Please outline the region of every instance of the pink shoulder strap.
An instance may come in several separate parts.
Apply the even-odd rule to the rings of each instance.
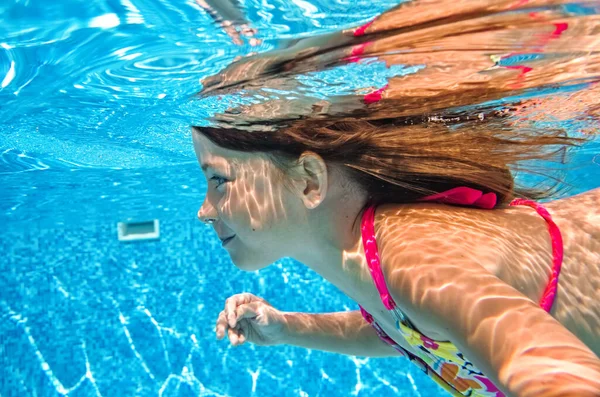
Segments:
[[[558,284],[558,280],[563,261],[564,251],[562,236],[558,227],[553,221],[548,211],[541,205],[531,200],[519,199],[515,199],[510,204],[510,206],[525,205],[535,209],[538,214],[547,222],[551,239],[552,253],[553,257],[552,264],[552,271],[547,285],[540,301],[540,305],[545,311],[550,312],[555,299]]]
[[[551,238],[553,255],[552,270],[549,280],[540,302],[540,306],[549,313],[556,296],[559,276],[563,259],[563,243],[560,231],[548,212],[544,207],[530,200],[516,199],[510,202],[510,206],[525,205],[535,209],[539,215],[546,220]],[[389,310],[395,309],[396,305],[389,292],[381,269],[374,227],[375,206],[370,206],[364,212],[361,224],[361,232],[365,254],[371,275],[385,307]],[[493,193],[484,194],[480,191],[466,187],[459,187],[454,189],[424,198],[423,201],[432,201],[450,204],[466,205],[489,209],[494,208],[497,196]]]
[[[384,305],[388,310],[392,310],[397,306],[391,297],[384,279],[380,264],[377,243],[375,238],[374,225],[375,206],[371,206],[366,209],[362,219],[361,232],[366,259],[367,260],[370,272]]]

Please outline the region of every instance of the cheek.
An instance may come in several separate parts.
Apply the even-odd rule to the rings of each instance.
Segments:
[[[260,213],[256,213],[248,214],[251,216],[247,219],[248,223],[248,233],[253,236],[258,237],[266,233],[270,233],[273,228],[273,221],[271,217],[271,213],[267,210],[263,209]]]
[[[280,183],[274,182],[277,180],[273,174],[273,170],[257,167],[258,171],[246,172],[241,175],[236,184],[230,187],[234,188],[230,191],[231,197],[232,213],[235,214],[236,222],[244,234],[259,240],[263,237],[268,238],[274,233],[278,233],[281,224],[285,222],[288,217],[286,201],[290,198],[286,196],[284,189]]]
[[[240,214],[244,213],[249,227],[249,232],[259,233],[271,230],[275,215],[278,211],[275,204],[279,200],[278,193],[272,184],[270,178],[259,172],[258,173],[250,174],[244,178],[245,183],[238,190],[236,200],[239,206]]]
[[[227,199],[223,201],[223,213],[225,222],[238,233],[244,236],[255,237],[265,230],[265,216],[269,216],[268,211],[265,211],[265,208],[259,204],[252,194],[239,195],[233,192]]]

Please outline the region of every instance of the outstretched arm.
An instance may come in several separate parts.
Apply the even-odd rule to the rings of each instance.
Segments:
[[[368,357],[379,357],[402,356],[402,354],[380,339],[375,329],[363,319],[360,311],[341,312],[317,314],[299,313],[285,313],[286,323],[286,336],[283,343],[290,345],[348,355]]]

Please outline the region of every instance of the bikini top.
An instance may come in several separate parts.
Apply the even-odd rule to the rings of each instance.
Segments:
[[[388,291],[380,264],[374,228],[375,206],[370,206],[363,215],[361,229],[364,249],[370,272],[384,305],[393,318],[399,335],[411,345],[416,354],[410,352],[399,345],[387,334],[364,308],[359,307],[363,316],[375,329],[381,340],[389,344],[419,367],[439,385],[453,396],[505,397],[503,393],[450,342],[435,341],[420,333],[395,303]],[[541,299],[540,306],[549,313],[555,298],[563,254],[563,246],[560,232],[547,210],[535,202],[522,199],[514,199],[510,206],[525,205],[533,208],[546,220],[551,237],[553,257],[552,270],[549,281]],[[423,201],[433,201],[451,204],[467,205],[490,209],[496,205],[496,198],[493,193],[485,195],[474,189],[460,187],[440,194],[426,197]]]

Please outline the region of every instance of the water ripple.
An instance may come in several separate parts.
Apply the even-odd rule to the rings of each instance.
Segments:
[[[229,107],[268,100],[293,98],[303,94],[318,98],[333,93],[350,92],[364,86],[377,87],[393,76],[416,74],[414,69],[401,66],[394,68],[363,58],[360,63],[299,77],[294,95],[285,86],[265,87],[258,96],[235,97],[225,95],[202,101],[189,101],[202,87],[200,81],[226,67],[237,57],[244,57],[252,52],[266,52],[302,37],[328,32],[365,23],[381,12],[397,4],[400,0],[367,1],[329,0],[246,0],[243,11],[262,42],[255,46],[234,44],[224,30],[193,0],[176,3],[166,0],[94,0],[84,3],[74,0],[54,2],[8,0],[0,4],[0,130],[0,177],[4,186],[18,186],[24,182],[41,189],[52,189],[42,181],[54,171],[66,179],[80,171],[116,172],[188,165],[195,160],[190,143],[189,124],[202,124],[203,120]],[[541,54],[531,53],[500,57],[498,66],[509,67],[525,62],[539,62]],[[35,208],[36,203],[16,200],[26,204],[11,212],[11,219],[25,219],[32,215],[26,208]],[[591,16],[599,11],[583,4],[570,4],[567,13]],[[59,183],[53,188],[60,191],[57,196],[47,197],[48,202],[58,203],[60,195],[69,196],[69,183]],[[127,197],[108,193],[106,199],[127,203]],[[39,206],[46,202],[42,193],[38,198]],[[368,77],[360,72],[368,68]],[[4,188],[0,200],[6,200]],[[585,128],[572,122],[574,128]]]
[[[13,149],[7,149],[0,154],[0,175],[12,173],[17,173],[31,171],[48,169],[49,166],[40,160],[29,156],[26,154]]]

